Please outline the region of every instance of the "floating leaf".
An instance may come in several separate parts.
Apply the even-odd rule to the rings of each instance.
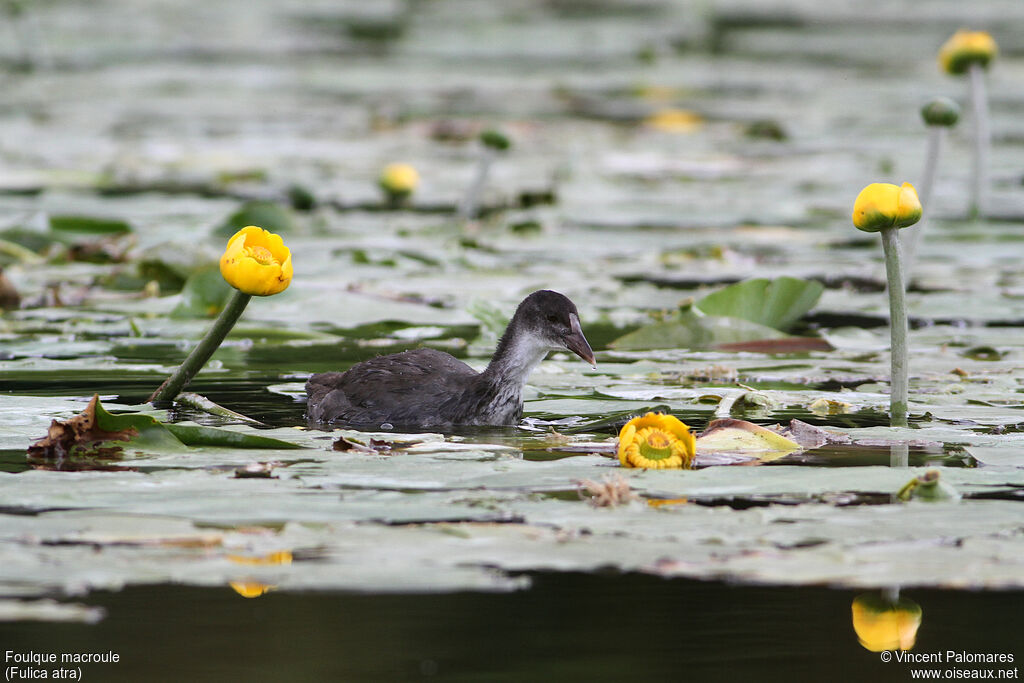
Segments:
[[[122,424],[113,425],[109,419],[103,423],[97,414],[99,403],[98,395],[94,395],[87,407],[82,413],[64,422],[53,420],[46,436],[39,440],[29,447],[27,453],[30,460],[62,460],[69,457],[80,456],[108,456],[115,457],[121,452],[119,448],[101,447],[101,442],[110,441],[125,441],[139,435],[139,431],[134,425]]]
[[[223,223],[215,230],[215,235],[226,238],[231,236],[239,230],[250,225],[258,226],[273,233],[287,233],[292,231],[294,227],[294,219],[290,210],[283,206],[274,202],[264,201],[252,201],[244,204],[236,211],[227,217]]]
[[[628,350],[639,350],[669,348],[705,349],[725,344],[771,339],[781,339],[787,336],[776,329],[738,318],[701,315],[693,311],[683,311],[674,319],[650,324],[620,337],[609,345],[615,349]]]
[[[697,309],[711,316],[722,316],[742,319],[782,331],[788,330],[793,324],[814,307],[824,290],[822,283],[790,277],[779,277],[774,279],[760,278],[743,281],[707,295],[697,303]]]
[[[830,351],[835,349],[826,339],[818,337],[787,337],[779,339],[763,339],[741,342],[734,342],[717,344],[714,348],[718,350],[734,352],[744,352],[774,354],[783,354],[804,353],[812,351]]]
[[[138,413],[110,414],[100,403],[98,394],[94,394],[86,409],[80,414],[64,422],[53,420],[46,436],[28,448],[28,459],[39,462],[58,461],[79,456],[94,457],[119,457],[125,444],[130,443],[136,447],[179,449],[183,446],[219,446],[224,447],[293,449],[302,447],[292,443],[258,435],[200,426],[161,423],[152,416]]]
[[[119,219],[96,217],[80,215],[51,215],[49,221],[51,230],[59,232],[67,232],[91,235],[113,235],[131,233],[132,229],[129,223]]]
[[[800,444],[764,427],[746,421],[728,418],[716,420],[710,423],[705,431],[696,438],[697,454],[724,452],[755,455],[762,461],[774,460],[802,449]]]
[[[163,426],[185,446],[208,446],[265,449],[297,449],[302,447],[293,443],[255,434],[195,425],[189,425],[170,423],[164,424],[157,422]]]
[[[211,317],[216,316],[222,309],[232,291],[232,287],[224,280],[217,265],[212,265],[189,276],[184,285],[181,292],[181,299],[176,307],[171,311],[171,317],[178,318]]]

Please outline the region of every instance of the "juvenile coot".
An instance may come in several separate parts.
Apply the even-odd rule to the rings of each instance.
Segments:
[[[331,372],[312,375],[306,384],[308,417],[315,421],[379,428],[383,424],[414,427],[441,427],[455,425],[514,425],[521,419],[523,408],[522,393],[529,374],[552,350],[570,350],[594,366],[594,355],[581,329],[576,306],[566,297],[553,291],[543,290],[532,293],[520,304],[505,331],[487,368],[479,373],[447,353],[423,348],[375,358],[355,365],[344,373]]]

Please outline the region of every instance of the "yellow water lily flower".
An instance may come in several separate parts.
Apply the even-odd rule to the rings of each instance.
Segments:
[[[958,30],[940,49],[938,55],[939,64],[945,72],[955,75],[966,73],[971,64],[977,63],[985,69],[998,51],[997,44],[989,33],[982,31],[976,31]]]
[[[673,416],[659,413],[648,413],[642,417],[631,419],[621,430],[619,436],[618,456],[622,466],[657,469],[678,468],[690,468],[695,454],[695,438],[686,425]]]
[[[256,226],[246,226],[229,239],[228,245],[220,261],[220,271],[225,280],[234,287],[244,293],[256,296],[267,296],[279,293],[289,286],[293,273],[290,251],[284,244],[281,237]]]
[[[909,183],[898,186],[888,183],[872,183],[864,188],[856,198],[852,218],[854,225],[859,229],[866,232],[876,232],[889,228],[900,228],[912,225],[920,220],[922,213],[922,207],[914,186]]]
[[[419,174],[413,166],[405,163],[391,163],[384,167],[378,179],[378,183],[382,190],[391,198],[398,199],[407,197],[414,192],[419,182]]]
[[[890,650],[911,650],[916,642],[916,635],[922,620],[922,610],[915,602],[902,597],[894,601],[888,600],[877,594],[862,594],[854,599],[852,606],[852,617],[853,627],[861,645],[872,652],[880,652]]]
[[[660,131],[672,133],[691,133],[700,128],[703,123],[703,118],[697,113],[686,110],[667,108],[655,112],[644,120],[644,124],[649,127]]]

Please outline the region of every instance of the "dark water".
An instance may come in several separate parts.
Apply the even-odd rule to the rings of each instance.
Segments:
[[[458,681],[628,681],[656,675],[666,680],[739,681],[910,681],[909,664],[885,663],[859,644],[851,625],[851,601],[862,592],[814,587],[754,587],[629,575],[548,574],[533,575],[531,589],[505,594],[470,593],[378,595],[339,593],[270,593],[255,599],[243,599],[230,589],[157,585],[91,594],[81,601],[106,608],[108,617],[96,625],[37,623],[0,624],[0,646],[5,650],[47,652],[118,652],[119,664],[83,664],[84,681],[375,681],[432,679]],[[1024,655],[1019,636],[1019,616],[1024,608],[1024,592],[968,592],[908,589],[902,594],[920,605],[923,615],[914,652],[957,651],[1012,653]]]

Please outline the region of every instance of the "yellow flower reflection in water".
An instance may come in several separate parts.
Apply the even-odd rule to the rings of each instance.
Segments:
[[[917,632],[922,620],[922,610],[918,604],[904,597],[890,599],[880,594],[866,593],[856,597],[852,604],[852,615],[853,627],[862,646],[872,652],[880,652],[890,650],[911,650],[915,644]]]
[[[256,557],[241,555],[227,555],[226,559],[237,564],[256,565],[274,565],[291,564],[293,559],[291,551],[278,551],[262,556]]]
[[[657,469],[678,468],[690,468],[695,454],[695,438],[686,425],[673,416],[656,413],[648,413],[642,417],[631,419],[620,431],[619,438],[618,457],[622,466]]]
[[[255,598],[263,595],[276,589],[276,586],[257,582],[243,581],[232,581],[228,583],[232,589],[241,596],[247,598]]]
[[[253,556],[229,554],[224,557],[230,561],[237,564],[253,566],[290,565],[294,559],[291,551],[278,551],[261,556]],[[255,598],[277,589],[276,585],[268,584],[253,580],[248,579],[229,582],[230,587],[243,597],[248,598]]]

